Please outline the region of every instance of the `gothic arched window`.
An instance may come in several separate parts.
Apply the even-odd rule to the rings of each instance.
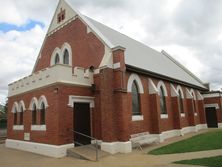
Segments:
[[[22,106],[20,107],[19,120],[19,124],[22,125],[23,125],[23,111],[24,111]]]
[[[15,106],[14,112],[13,116],[14,114],[14,119],[13,117],[14,121],[13,119],[14,125],[17,125],[17,112],[18,112],[16,107]]]
[[[160,104],[161,114],[167,114],[166,105],[165,93],[164,92],[163,86],[160,86],[160,91],[159,89],[160,93]]]
[[[179,108],[181,113],[185,113],[184,112],[183,99],[182,94],[180,89],[178,93],[179,95]]]
[[[69,53],[67,49],[65,49],[63,57],[63,64],[65,64],[69,65]]]
[[[60,60],[59,55],[60,54],[56,53],[55,60],[55,64],[59,64]]]
[[[37,123],[37,110],[36,105],[34,102],[32,109],[32,125],[36,125]]]
[[[40,124],[43,125],[45,124],[45,105],[42,101],[41,105],[40,114]]]
[[[193,112],[196,113],[196,107],[195,96],[194,92],[192,92],[192,96],[193,96],[192,102]]]
[[[132,114],[135,115],[140,115],[140,97],[138,87],[136,81],[133,81],[132,86]]]

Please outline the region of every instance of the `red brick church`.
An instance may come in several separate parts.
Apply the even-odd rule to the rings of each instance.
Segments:
[[[66,149],[73,147],[73,143],[89,144],[94,141],[78,136],[78,132],[98,139],[102,150],[112,153],[127,153],[132,151],[132,137],[141,136],[141,140],[147,140],[154,137],[160,142],[170,137],[183,135],[189,132],[194,132],[207,127],[204,108],[204,100],[201,93],[209,90],[201,81],[182,65],[164,51],[159,52],[80,13],[63,0],[60,0],[43,43],[31,75],[9,84],[9,90],[8,137],[6,141],[6,147],[19,149],[55,157],[61,157],[66,155]]]

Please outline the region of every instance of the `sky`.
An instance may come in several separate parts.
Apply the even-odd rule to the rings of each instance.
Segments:
[[[222,88],[222,13],[221,7],[222,5],[222,0],[215,0],[213,1],[205,0],[142,0],[138,1],[134,0],[66,0],[82,13],[92,18],[145,44],[159,51],[164,50],[187,68],[205,83],[209,82],[212,90],[218,90]],[[8,84],[19,79],[31,74],[33,67],[58,2],[58,0],[40,0],[36,1],[26,0],[8,0],[1,2],[0,9],[0,51],[0,103],[5,103],[7,96]]]

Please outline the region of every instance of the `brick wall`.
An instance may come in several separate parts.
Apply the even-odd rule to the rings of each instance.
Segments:
[[[84,96],[92,96],[90,88],[72,86],[70,85],[59,84],[47,87],[29,92],[22,94],[18,96],[9,97],[9,101],[8,124],[8,139],[24,140],[24,133],[30,133],[30,141],[35,142],[60,145],[61,144],[71,143],[73,140],[73,135],[71,131],[73,128],[73,108],[68,106],[68,101],[69,95]],[[43,94],[46,98],[49,106],[46,110],[46,131],[35,131],[31,130],[31,125],[32,113],[29,109],[30,103],[33,97],[39,98]],[[23,114],[24,131],[18,130],[13,130],[13,114],[11,111],[14,102],[19,102],[20,100],[24,101],[26,109]],[[55,89],[59,89],[56,94]],[[39,110],[36,111],[39,113]],[[39,117],[36,118],[39,120]]]
[[[40,70],[50,66],[50,64],[51,56],[55,48],[57,47],[61,48],[64,43],[67,42],[69,43],[72,49],[72,63],[73,67],[77,66],[85,68],[87,68],[91,66],[98,67],[104,55],[104,46],[100,41],[92,32],[88,33],[87,32],[87,27],[82,23],[80,19],[77,18],[70,23],[66,25],[55,33],[46,38],[44,45],[41,52],[41,57],[37,62],[35,70],[34,68],[34,73]]]

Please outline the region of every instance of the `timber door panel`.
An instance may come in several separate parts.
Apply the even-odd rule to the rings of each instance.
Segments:
[[[206,109],[205,107],[206,117],[208,127],[218,127],[217,118],[216,108],[214,107],[207,107]]]
[[[74,103],[74,109],[73,122],[74,120],[73,127],[74,131],[76,131],[80,133],[84,134],[88,136],[91,136],[90,116],[90,108],[89,103]],[[83,145],[91,144],[91,139],[79,134],[75,133],[74,134],[74,138],[75,144],[76,146]]]

